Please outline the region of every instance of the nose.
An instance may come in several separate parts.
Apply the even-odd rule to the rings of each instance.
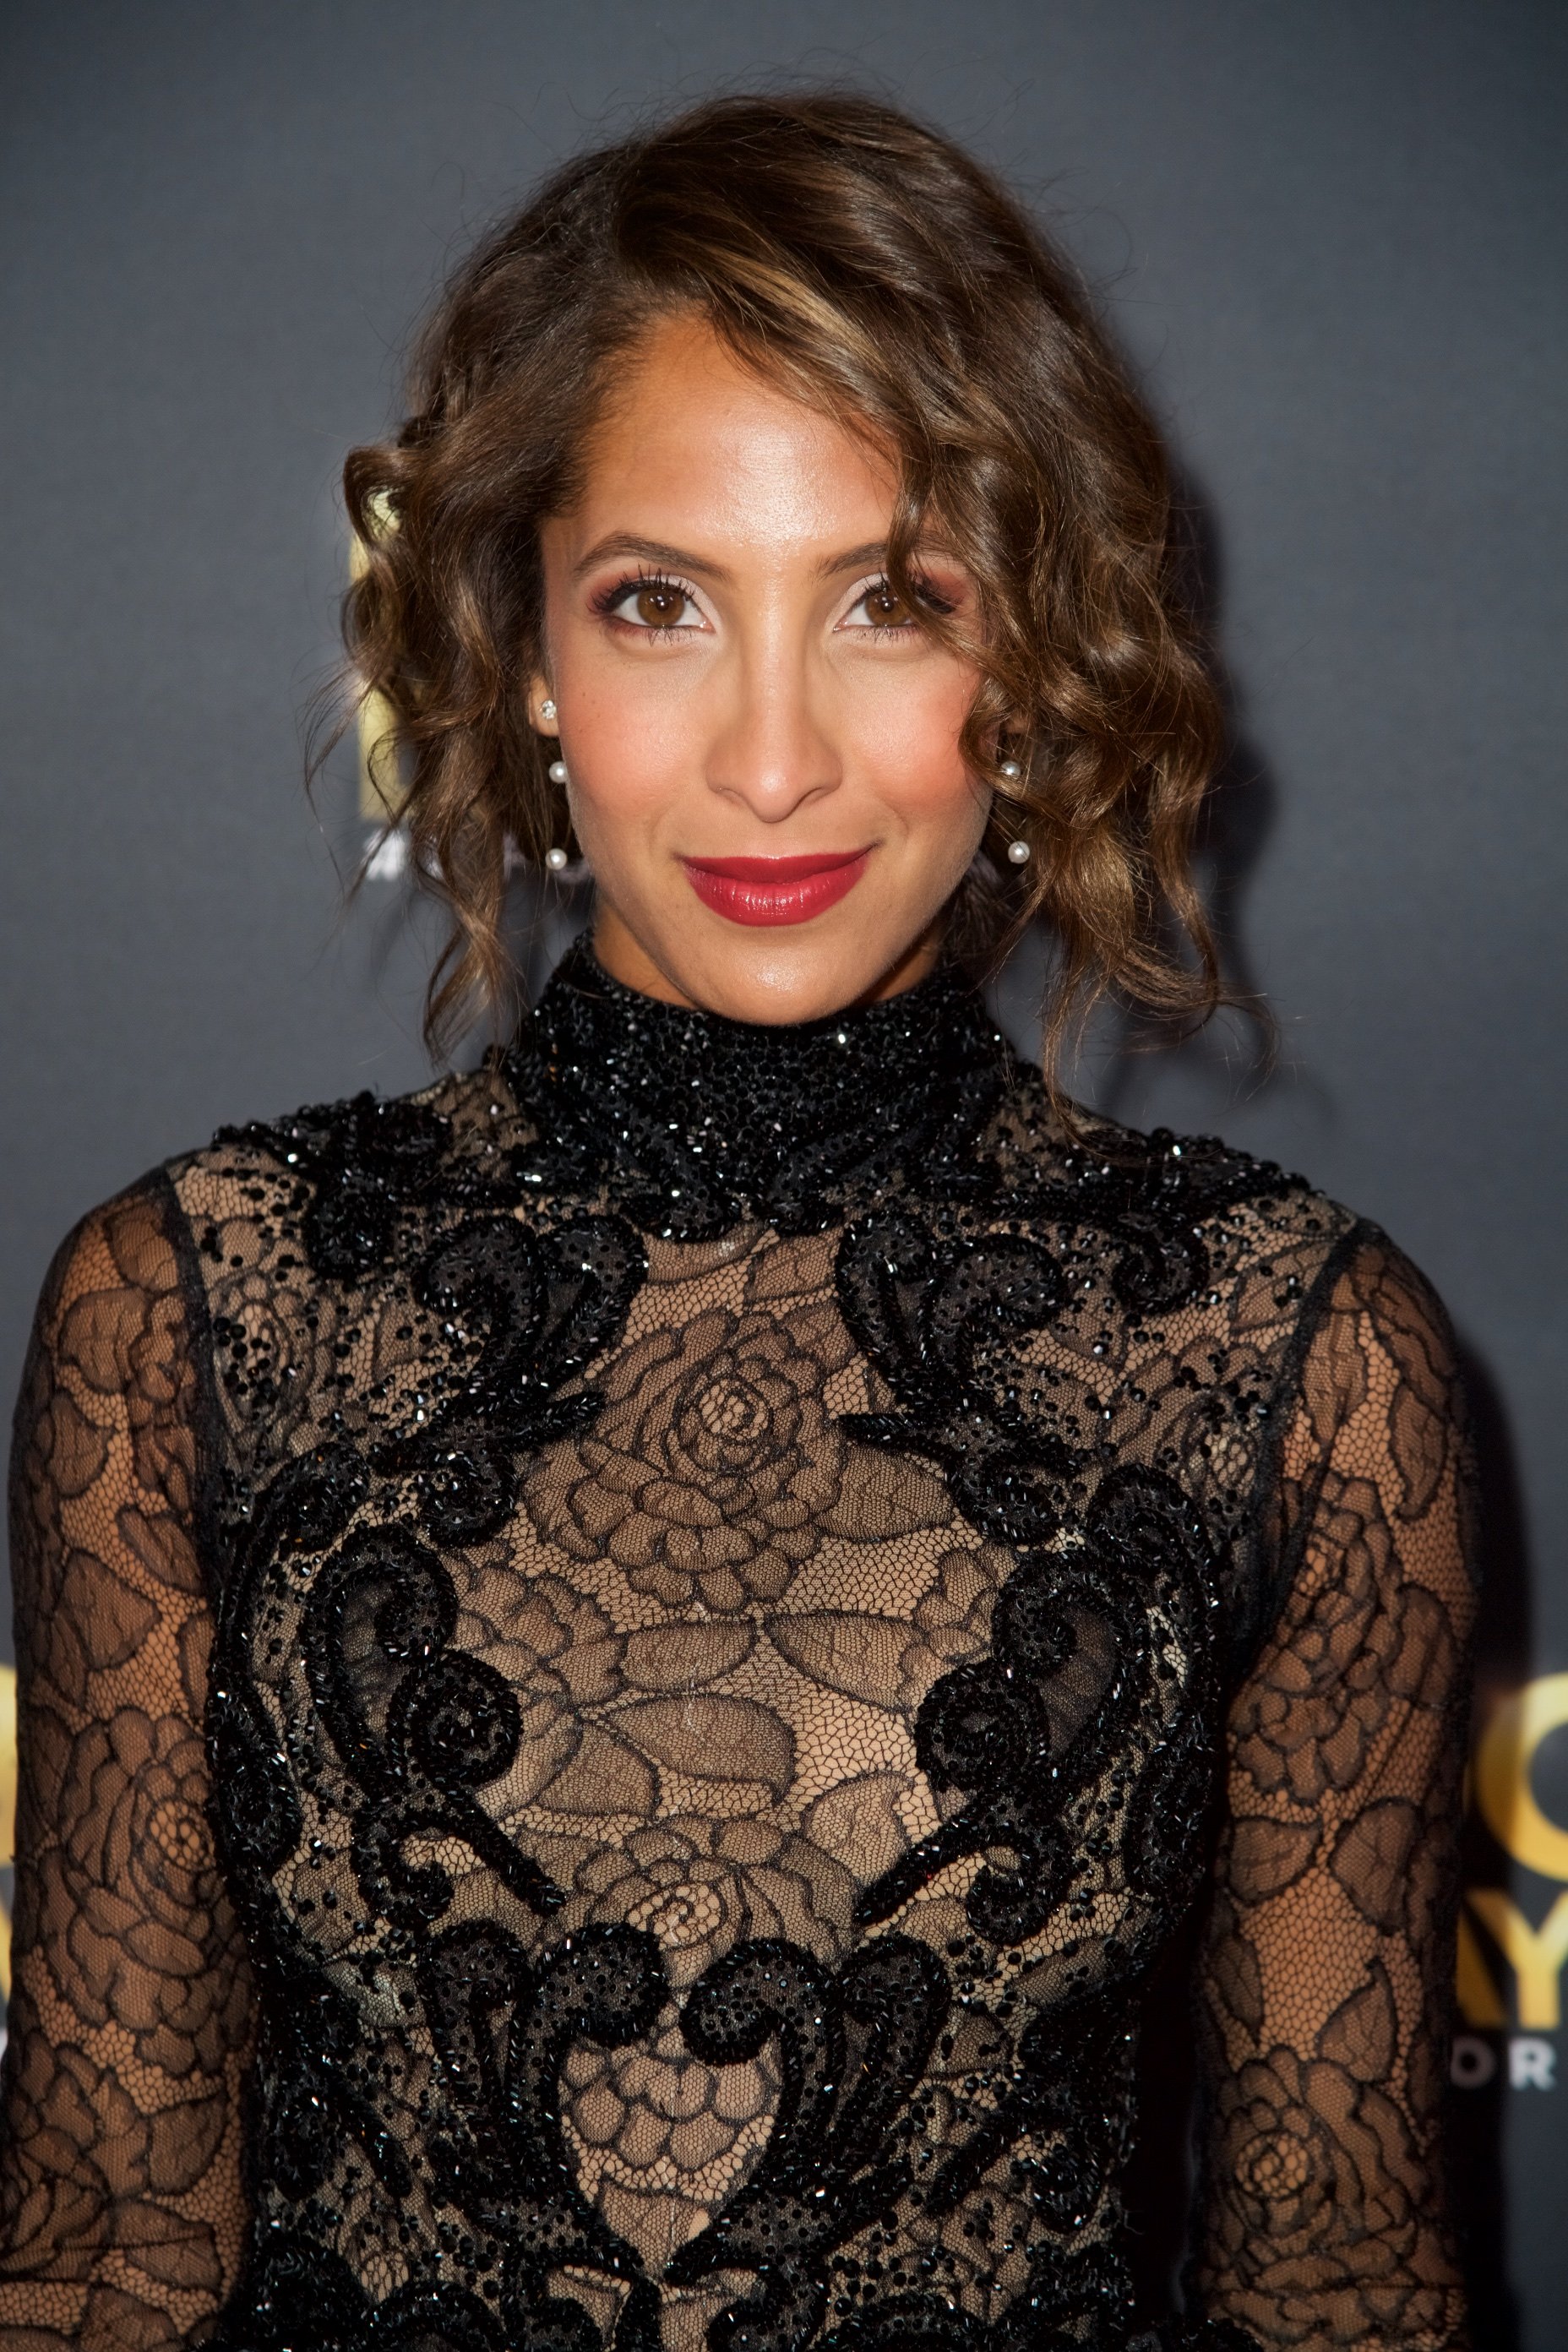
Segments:
[[[723,716],[710,743],[706,779],[711,791],[738,803],[763,824],[779,825],[814,801],[832,793],[842,780],[842,764],[813,689],[810,665],[804,652],[769,633],[772,641],[744,648],[732,667]]]

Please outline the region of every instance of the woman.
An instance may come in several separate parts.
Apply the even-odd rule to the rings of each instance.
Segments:
[[[24,1730],[0,2345],[767,2352],[1131,2346],[1123,2170],[1138,2028],[1154,1967],[1199,1906],[1204,2159],[1186,2313],[1162,2344],[1431,2348],[1464,2340],[1438,2151],[1464,1646],[1471,1613],[1451,1343],[1431,1293],[1382,1235],[1270,1166],[1075,1114],[996,1037],[972,980],[1037,913],[1061,946],[1051,1047],[1071,1006],[1104,988],[1167,1014],[1210,1003],[1214,964],[1184,860],[1218,739],[1215,698],[1181,612],[1161,446],[1057,257],[963,154],[881,107],[726,100],[568,168],[460,270],[426,336],[403,429],[346,467],[367,565],[347,612],[356,671],[398,714],[416,854],[456,918],[433,1019],[506,992],[500,919],[507,847],[593,873],[594,921],[504,1052],[407,1101],[355,1100],[224,1135],[84,1221],[50,1275],[18,1424],[16,1579]]]

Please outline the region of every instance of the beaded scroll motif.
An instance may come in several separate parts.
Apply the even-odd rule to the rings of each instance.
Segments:
[[[431,1238],[444,1141],[437,1120],[403,1106],[394,1125],[365,1102],[266,1144],[306,1178],[293,1195],[303,1247],[322,1281],[384,1286],[418,1322],[422,1401],[325,1437],[266,1482],[237,1544],[223,1600],[209,1729],[227,1856],[261,1976],[264,2024],[255,2176],[267,2226],[219,2340],[237,2351],[298,2342],[489,2352],[656,2352],[671,2295],[699,2317],[708,2352],[795,2352],[818,2339],[863,2351],[1040,2352],[1124,2341],[1110,2179],[1126,2130],[1134,1988],[1194,1886],[1215,1744],[1213,1544],[1180,1485],[1159,1470],[1103,1464],[1022,1402],[1015,1352],[1064,1307],[1061,1225],[1092,1234],[1124,1298],[1151,1313],[1202,1280],[1197,1171],[1100,1178],[989,1228],[981,1186],[956,1217],[917,1184],[831,1235],[834,1311],[874,1375],[871,1408],[834,1417],[833,1443],[937,1467],[963,1528],[1012,1564],[996,1587],[986,1638],[925,1686],[908,1726],[934,1818],[856,1889],[831,1955],[784,1935],[742,1934],[678,1988],[659,1940],[631,1916],[561,1927],[571,1888],[500,1825],[485,1799],[517,1771],[530,1738],[517,1691],[458,1642],[457,1568],[503,1539],[532,1462],[590,1438],[606,1393],[584,1370],[620,1346],[648,1274],[647,1244],[584,1149],[572,1195],[543,1199],[526,1167],[471,1195]],[[655,2042],[715,2079],[760,2068],[772,2090],[743,2164],[703,2225],[654,2266],[585,2189],[563,2087],[573,2068]],[[377,2293],[373,2263],[350,2258],[397,2216],[399,2279]],[[934,1942],[920,1929],[931,1890],[955,1890],[963,1930]],[[820,1228],[832,1212],[830,1171],[794,1225]]]

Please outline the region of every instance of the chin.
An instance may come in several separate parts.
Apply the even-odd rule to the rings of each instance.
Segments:
[[[875,992],[905,950],[897,948],[882,958],[847,950],[847,943],[812,942],[801,937],[785,950],[774,944],[760,949],[750,941],[694,957],[682,957],[674,975],[684,992],[707,1010],[731,1019],[764,1025],[800,1024],[826,1017]]]

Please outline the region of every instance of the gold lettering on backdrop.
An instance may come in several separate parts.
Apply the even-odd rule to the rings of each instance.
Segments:
[[[1555,2031],[1561,2023],[1559,1974],[1568,1953],[1568,1891],[1559,1895],[1540,1927],[1535,1929],[1510,1895],[1500,1890],[1476,1888],[1468,1891],[1468,1903],[1490,1931],[1515,1974],[1519,2024],[1527,2029]],[[1467,2011],[1467,2021],[1472,2024],[1483,2021]]]
[[[1508,2024],[1506,2009],[1469,1920],[1461,1910],[1457,1924],[1457,1992],[1458,2010],[1466,2023],[1474,2028],[1500,2029]]]
[[[378,827],[397,821],[404,797],[398,769],[398,720],[391,702],[378,691],[371,689],[363,693],[358,706],[356,726],[359,757],[358,806],[361,819]],[[357,583],[366,572],[369,559],[366,544],[355,531],[351,538],[350,559],[351,581]],[[377,538],[396,530],[396,520],[380,492],[372,502]]]
[[[1517,1861],[1542,1876],[1568,1882],[1568,1831],[1549,1819],[1535,1801],[1530,1776],[1536,1754],[1548,1734],[1568,1724],[1568,1672],[1535,1679],[1493,1707],[1476,1748],[1474,1778],[1476,1794],[1481,1814],[1500,1843]]]
[[[1473,1799],[1487,1826],[1510,1858],[1540,1877],[1568,1883],[1568,1831],[1545,1813],[1533,1791],[1532,1769],[1542,1745],[1552,1732],[1568,1726],[1568,1672],[1537,1678],[1499,1700],[1485,1719],[1476,1747],[1471,1781]],[[1519,2026],[1553,2032],[1561,2026],[1561,1977],[1568,1953],[1568,1891],[1558,1895],[1538,1927],[1505,1889],[1471,1886],[1465,1900],[1512,1973]],[[1461,1917],[1458,1955],[1458,1999],[1463,2019],[1472,2028],[1496,2028],[1506,2021],[1491,1972],[1470,1927]]]

